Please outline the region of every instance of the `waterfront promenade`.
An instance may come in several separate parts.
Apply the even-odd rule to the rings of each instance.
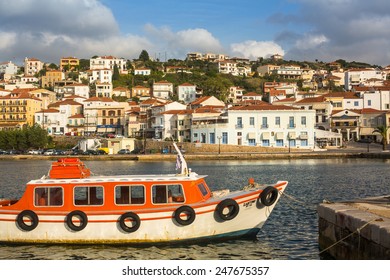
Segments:
[[[343,148],[332,147],[327,149],[317,150],[293,149],[284,148],[279,150],[273,149],[269,151],[253,152],[228,152],[224,151],[218,152],[203,152],[199,151],[194,153],[185,153],[186,159],[190,161],[195,160],[250,160],[273,159],[291,159],[314,158],[377,158],[390,159],[390,151],[383,151],[381,144],[369,144],[356,142],[352,142]],[[172,161],[176,159],[176,154],[170,153],[172,154],[150,153],[152,154],[134,154],[120,155],[116,154],[108,155],[82,155],[74,156],[86,161],[91,160],[124,160],[147,161]],[[9,160],[13,159],[18,160],[25,160],[29,159],[34,160],[55,160],[66,155],[55,155],[51,156],[37,155],[1,155],[0,160]]]

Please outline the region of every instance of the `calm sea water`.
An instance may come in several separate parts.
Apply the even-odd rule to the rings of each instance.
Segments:
[[[206,179],[210,189],[215,190],[228,188],[232,190],[238,189],[245,185],[249,177],[254,177],[257,182],[270,183],[280,180],[290,181],[286,193],[297,200],[282,197],[264,226],[257,236],[257,240],[244,240],[186,245],[136,246],[80,246],[8,245],[0,244],[0,259],[50,259],[61,260],[68,259],[75,260],[79,259],[98,260],[115,259],[130,260],[134,259],[159,260],[186,259],[184,260],[227,259],[239,260],[248,259],[274,259],[285,260],[296,259],[307,260],[320,259],[317,239],[318,235],[316,206],[324,200],[340,201],[373,196],[388,195],[390,192],[388,183],[390,179],[390,160],[360,159],[305,159],[301,160],[225,161],[217,161],[205,162],[201,161],[187,162],[194,172],[210,175]],[[26,182],[48,173],[51,162],[47,161],[0,161],[0,197],[17,198],[22,196]],[[115,174],[164,173],[174,173],[175,162],[97,161],[87,161],[86,164],[94,173],[102,175]]]

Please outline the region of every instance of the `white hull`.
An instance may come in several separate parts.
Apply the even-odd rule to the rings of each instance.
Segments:
[[[123,212],[103,213],[99,211],[87,211],[88,222],[85,228],[79,231],[70,230],[65,222],[66,216],[69,212],[43,212],[35,211],[40,221],[35,229],[30,231],[21,230],[17,225],[16,218],[20,211],[10,210],[5,211],[0,208],[0,242],[29,243],[91,243],[95,244],[102,243],[118,244],[129,243],[149,243],[221,238],[229,238],[249,234],[255,235],[270,215],[286,186],[288,182],[277,182],[279,193],[277,200],[270,206],[263,206],[256,202],[259,196],[259,190],[233,192],[223,197],[213,198],[204,203],[190,205],[196,213],[195,220],[189,225],[179,225],[172,216],[176,208],[172,207],[161,208],[160,211],[148,212],[144,210],[135,211],[141,220],[139,228],[135,232],[127,233],[119,225],[118,220]],[[219,202],[228,198],[234,198],[239,206],[239,213],[232,220],[221,220],[216,215],[216,207]]]

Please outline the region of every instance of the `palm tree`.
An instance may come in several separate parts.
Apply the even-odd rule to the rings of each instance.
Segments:
[[[388,137],[387,138],[388,132],[387,134],[389,127],[387,126],[381,125],[383,126],[379,126],[372,132],[375,133],[379,133],[382,137],[382,144],[383,150],[386,150],[387,141]]]

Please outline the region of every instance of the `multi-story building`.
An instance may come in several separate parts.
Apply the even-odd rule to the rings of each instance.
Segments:
[[[112,95],[117,97],[121,97],[130,98],[130,90],[128,88],[122,87],[117,87],[112,90]]]
[[[43,69],[43,66],[45,64],[38,59],[34,58],[28,58],[26,57],[24,61],[24,72],[25,76],[33,76]]]
[[[115,64],[118,67],[119,73],[123,74],[127,74],[128,72],[126,68],[126,60],[122,58],[117,58],[113,56],[99,56],[101,57],[91,58],[90,61],[90,68],[91,70],[100,69],[110,69],[112,72],[114,69]]]
[[[42,108],[46,109],[47,107],[48,109],[49,104],[56,102],[56,94],[55,92],[44,89],[35,89],[30,91],[29,91],[32,97],[35,97],[41,100],[42,100]]]
[[[258,72],[260,76],[269,75],[273,73],[276,70],[280,68],[281,67],[277,65],[273,65],[267,64],[268,65],[264,65],[257,67],[257,72]]]
[[[46,71],[46,73],[45,75],[41,77],[41,87],[46,88],[54,88],[55,83],[61,81],[65,79],[65,75],[62,71],[58,70],[53,70],[49,71]]]
[[[76,95],[85,99],[88,99],[89,97],[90,89],[88,85],[86,85],[78,83],[70,83],[72,84],[67,84],[63,86],[64,91],[63,96],[64,98],[68,98],[70,96]]]
[[[174,131],[172,131],[172,127],[171,123],[172,119],[175,114],[171,113],[166,113],[172,110],[185,110],[187,106],[177,102],[170,102],[160,105],[152,106],[150,111],[151,115],[150,119],[151,127],[155,130],[154,138],[161,139],[169,138],[174,135]]]
[[[233,86],[229,88],[229,94],[228,98],[229,102],[235,103],[241,101],[242,99],[242,97],[245,91],[245,89],[238,86]]]
[[[96,132],[99,133],[104,133],[125,134],[125,112],[127,109],[125,102],[117,102],[109,98],[103,97],[93,97],[84,101],[83,106],[84,104],[85,130],[87,134]]]
[[[68,71],[71,70],[75,70],[79,68],[80,62],[78,58],[74,57],[64,57],[60,59],[60,70],[64,70]]]
[[[18,69],[17,65],[16,65],[10,61],[5,62],[1,63],[0,64],[0,79],[5,76],[8,75],[12,76],[13,75],[17,74]]]
[[[90,74],[89,79],[89,83],[98,83],[96,82],[105,83],[112,83],[112,79],[113,71],[110,69],[106,68],[103,68],[99,69],[93,69],[88,71]]]
[[[196,86],[189,83],[184,83],[178,86],[177,87],[177,92],[178,100],[182,101],[187,104],[192,102],[196,100],[196,96],[197,92],[196,90]]]
[[[199,121],[193,118],[192,135],[191,141],[198,141],[212,144],[216,143],[225,144],[252,146],[275,147],[284,147],[305,148],[310,149],[315,147],[314,139],[315,111],[302,109],[280,105],[245,105],[230,108],[226,114],[222,114],[217,117],[211,117],[209,120],[203,119]]]
[[[368,69],[350,69],[346,71],[344,77],[345,89],[349,91],[350,90],[354,87],[357,86],[363,86],[367,85],[368,81],[374,78],[382,81],[386,80],[386,73],[378,69],[370,68],[366,68]]]
[[[140,99],[140,100],[144,100],[150,98],[151,96],[151,89],[148,87],[138,85],[133,87],[132,88],[131,97],[136,97]]]
[[[390,110],[390,86],[370,86],[372,87],[364,86],[358,86],[353,88],[353,92],[355,92],[361,99],[363,103],[359,109],[364,108],[370,108],[378,110]]]
[[[153,87],[152,91],[153,93],[153,97],[165,99],[169,99],[172,96],[173,92],[173,84],[167,81],[163,80],[164,81],[155,82],[153,83]]]
[[[29,92],[31,89],[26,90],[22,89],[17,89],[12,91],[9,95],[4,96],[0,96],[0,130],[8,130],[19,129],[26,125],[32,126],[34,123],[34,113],[42,109],[42,100],[33,96]]]
[[[284,65],[279,68],[274,70],[273,73],[279,76],[284,79],[300,79],[302,76],[302,68],[301,70],[300,66],[292,65]]]
[[[219,73],[226,74],[231,74],[235,76],[239,76],[238,75],[237,63],[233,61],[229,60],[221,60],[223,61],[218,61],[218,67]]]
[[[98,97],[102,97],[111,98],[112,96],[112,85],[113,84],[109,83],[96,82],[95,87],[96,85],[96,96]]]

